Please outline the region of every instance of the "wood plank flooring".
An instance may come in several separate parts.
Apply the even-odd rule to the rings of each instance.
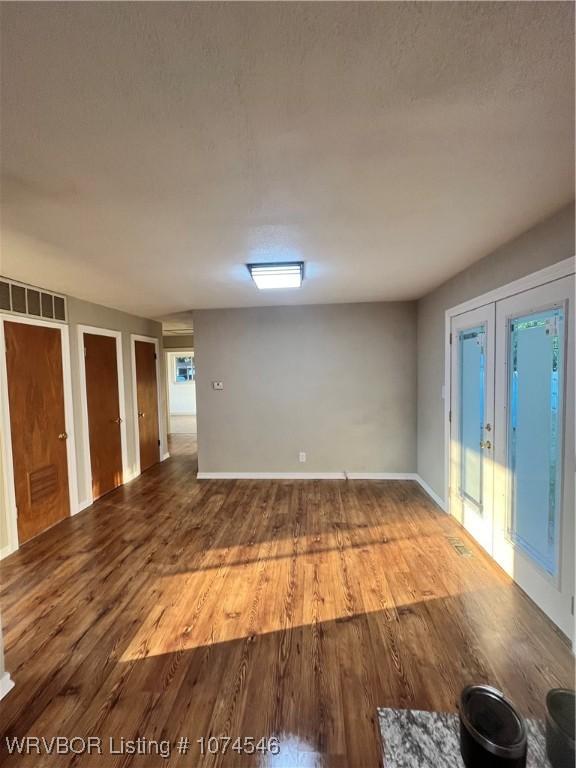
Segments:
[[[182,736],[190,738],[189,753],[164,760],[156,755],[12,756],[0,752],[4,766],[265,766],[377,766],[383,764],[375,710],[379,705],[453,711],[459,690],[467,683],[485,681],[503,688],[526,715],[542,716],[546,689],[574,682],[574,666],[569,648],[516,586],[467,540],[472,557],[460,557],[448,537],[465,536],[457,524],[437,508],[415,483],[395,481],[195,481],[193,444],[182,437],[172,444],[172,458],[32,541],[0,564],[0,596],[7,665],[17,686],[0,704],[0,728],[3,736],[93,736],[176,740]],[[232,751],[202,757],[197,738],[217,736],[279,737],[280,754],[242,755]]]

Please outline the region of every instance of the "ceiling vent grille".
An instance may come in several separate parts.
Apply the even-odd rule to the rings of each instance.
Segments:
[[[62,322],[67,322],[67,309],[65,296],[57,294],[11,280],[0,276],[0,312],[4,312]]]

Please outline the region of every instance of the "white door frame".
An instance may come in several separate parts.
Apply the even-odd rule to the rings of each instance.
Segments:
[[[70,514],[72,516],[79,512],[74,422],[71,377],[69,334],[69,325],[61,323],[0,312],[0,371],[1,375],[0,402],[2,422],[5,426],[1,448],[4,479],[4,503],[7,513],[8,543],[0,552],[0,559],[19,549],[13,459],[7,374],[6,351],[4,325],[5,321],[59,329],[61,337],[65,427],[68,437],[66,441]]]
[[[139,441],[139,433],[138,414],[137,391],[136,361],[135,352],[135,342],[138,341],[153,343],[155,348],[155,352],[157,391],[157,405],[159,436],[160,441],[159,452],[160,462],[170,457],[165,444],[165,432],[162,428],[161,384],[160,371],[160,357],[159,340],[155,337],[141,335],[135,334],[131,334],[131,356],[132,378],[132,389],[134,432],[134,437],[135,463],[136,475],[140,475],[141,471]]]
[[[88,325],[78,325],[77,330],[81,410],[83,461],[86,480],[88,484],[86,495],[80,506],[84,508],[93,503],[91,458],[90,453],[90,443],[85,360],[84,347],[84,334],[100,335],[114,338],[116,342],[117,372],[119,405],[121,449],[121,454],[123,477],[123,484],[128,481],[129,473],[127,446],[125,396],[124,377],[122,349],[122,332]]]
[[[571,257],[519,279],[446,310],[445,315],[444,372],[444,384],[443,388],[444,406],[444,496],[446,512],[449,512],[450,464],[450,420],[451,398],[451,322],[453,317],[488,304],[565,277],[575,273],[575,257]]]

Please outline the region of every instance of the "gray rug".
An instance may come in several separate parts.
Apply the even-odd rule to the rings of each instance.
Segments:
[[[457,714],[380,708],[378,712],[380,729],[383,746],[385,768],[465,768],[460,754],[459,737],[459,719]],[[528,751],[527,768],[552,768],[546,757],[544,723],[537,720],[527,720],[528,736]]]

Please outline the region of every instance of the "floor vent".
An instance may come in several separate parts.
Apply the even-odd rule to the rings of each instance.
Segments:
[[[9,312],[15,314],[66,322],[67,316],[66,297],[2,277],[0,277],[0,312]]]
[[[447,537],[448,541],[457,553],[459,555],[463,557],[472,557],[472,552],[466,545],[462,539],[458,537]]]

